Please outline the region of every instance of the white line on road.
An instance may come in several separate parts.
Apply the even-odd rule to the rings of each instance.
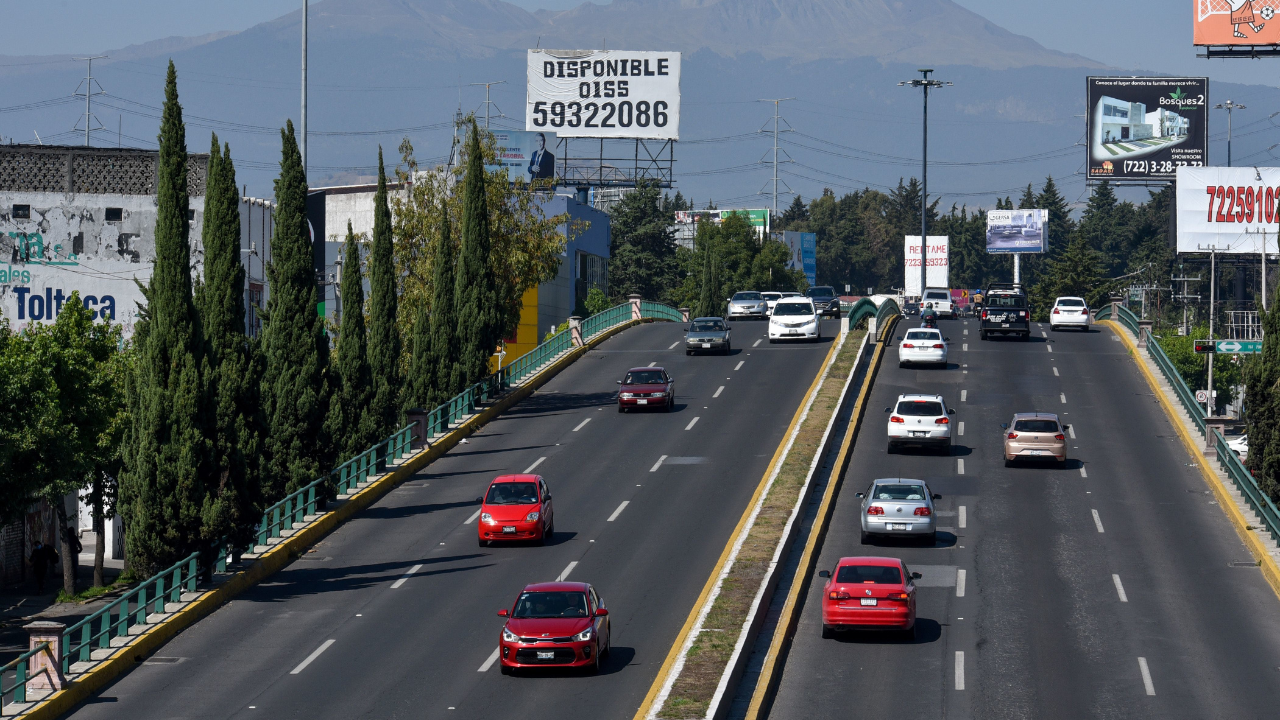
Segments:
[[[956,597],[964,597],[965,593],[966,574],[966,570],[962,569],[958,569],[956,579]]]
[[[753,348],[758,346],[762,341],[762,339],[757,339],[753,344],[752,346]]]
[[[413,575],[421,569],[424,565],[419,564],[414,566],[398,580],[391,585],[391,589],[395,589],[400,587]]]
[[[1080,473],[1082,477],[1086,478],[1088,477],[1086,469],[1082,466],[1081,468],[1080,466]]]
[[[958,423],[958,435],[963,436],[964,434],[964,422],[962,421]]]
[[[473,522],[478,518],[481,513],[481,509],[477,509],[463,524],[469,524]]]
[[[965,474],[964,471],[964,461],[962,457],[957,460],[957,474],[961,475]]]
[[[653,367],[656,365],[656,361],[649,363],[648,367]]]
[[[577,560],[572,562],[570,562],[563,572],[557,577],[556,582],[562,582],[567,579],[567,578],[574,568],[579,564]]]
[[[589,416],[576,426],[573,430],[573,432],[576,432],[583,428],[591,419]]]
[[[969,334],[969,330],[968,329],[964,329],[963,332],[963,334],[967,336]]]
[[[735,366],[734,371],[738,370],[742,367],[746,360],[742,360]]]
[[[1052,352],[1052,346],[1050,345],[1046,345],[1047,350],[1048,352]]]
[[[696,416],[688,423],[685,429],[686,431],[692,429],[697,422],[700,418]]]
[[[1146,658],[1139,656],[1138,661],[1146,693],[1149,696],[1153,696],[1156,694]]]
[[[524,474],[530,473],[544,461],[548,458],[544,456],[540,457],[524,470]],[[586,420],[582,423],[585,424]],[[580,428],[583,425],[579,425]]]
[[[1052,368],[1055,376],[1060,376],[1058,368],[1056,366]]]
[[[1113,574],[1112,578],[1118,594],[1120,602],[1127,603],[1127,596],[1126,594],[1120,578],[1118,574]]]
[[[959,691],[965,689],[964,670],[964,651],[956,651],[955,656],[955,689]]]
[[[629,504],[629,501],[623,501],[617,508],[609,517],[606,522],[613,522],[624,510]]]
[[[663,454],[651,468],[649,472],[656,472],[668,456]]]
[[[1076,439],[1076,435],[1074,429],[1074,425],[1068,425],[1068,431],[1072,439]]]
[[[320,655],[334,643],[334,639],[328,639],[323,643],[305,659],[291,671],[291,675],[296,675],[301,672]]]
[[[1105,532],[1098,512],[1096,509],[1092,509],[1092,515],[1096,526],[1097,532],[1101,533]]]
[[[669,350],[673,349],[678,345],[679,345],[680,341],[677,341],[670,346],[669,345]],[[494,657],[496,658],[496,649]],[[487,670],[487,665],[486,668]]]
[[[967,511],[966,506],[959,506],[958,511],[958,527],[964,530],[967,526]]]
[[[963,402],[967,401],[967,390],[962,390],[961,393],[961,402]]]
[[[719,387],[713,395],[713,399],[719,397],[723,390],[724,390],[724,386],[719,386]]]
[[[967,351],[968,349],[968,345],[967,343],[963,343],[962,345],[962,349],[963,351]]]
[[[1065,393],[1060,393],[1060,399],[1062,404],[1066,404],[1066,402]]]
[[[483,664],[479,667],[478,672],[487,672],[499,658],[499,649],[495,648],[491,654]]]

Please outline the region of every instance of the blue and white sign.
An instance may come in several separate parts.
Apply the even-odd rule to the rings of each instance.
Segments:
[[[816,285],[816,233],[788,231],[783,232],[783,241],[790,249],[790,258],[787,265],[787,269],[803,271],[810,286]]]
[[[1047,238],[1048,220],[1047,210],[1037,209],[1020,209],[1016,210],[990,210],[987,214],[987,253],[1042,253],[1047,251],[1048,237]]]
[[[557,173],[556,158],[554,154],[556,143],[556,136],[554,132],[536,132],[497,130],[493,132],[495,140],[498,164],[486,166],[486,170],[490,172],[505,169],[512,181],[522,178],[527,182],[535,180],[554,182]]]

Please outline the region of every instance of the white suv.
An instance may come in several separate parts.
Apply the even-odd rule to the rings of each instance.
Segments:
[[[1081,297],[1058,297],[1050,314],[1050,326],[1051,330],[1067,327],[1073,327],[1088,331],[1091,324],[1091,315],[1086,303]]]
[[[885,408],[885,412],[891,413],[887,426],[888,452],[892,454],[901,446],[913,446],[936,449],[949,456],[951,445],[951,417],[955,410],[947,408],[942,395],[904,394],[899,396],[895,407]]]
[[[784,298],[775,303],[768,325],[769,343],[775,343],[780,340],[795,339],[807,339],[816,341],[821,339],[821,323],[814,305],[808,297],[799,297],[795,298]]]
[[[932,304],[934,310],[940,318],[955,318],[954,309],[952,305],[950,291],[944,288],[926,288],[923,296],[921,300],[921,309],[923,310],[925,303]]]
[[[900,367],[905,367],[909,364],[918,363],[925,363],[939,365],[945,368],[947,364],[948,352],[947,340],[938,329],[926,328],[912,328],[907,331],[905,336],[899,344],[899,359]]]

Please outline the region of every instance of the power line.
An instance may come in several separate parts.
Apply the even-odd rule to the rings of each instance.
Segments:
[[[96,95],[105,95],[105,91],[92,75],[92,61],[96,59],[106,59],[107,55],[79,58],[73,58],[75,61],[87,61],[86,77],[73,95],[80,96],[80,87],[84,87],[85,111],[83,118],[85,124],[84,131],[84,144],[87,148],[90,144],[90,135],[93,130],[104,129],[99,120],[98,127],[94,129],[93,124],[98,119],[92,114],[91,103],[92,97]],[[94,84],[98,84],[98,91],[94,92],[93,88]],[[78,129],[79,121],[72,129]]]
[[[794,97],[776,99],[762,99],[757,102],[765,102],[774,104],[775,110],[772,120],[773,126],[772,131],[773,141],[772,156],[773,174],[772,183],[773,215],[778,215],[778,205],[777,200],[779,192],[779,179],[778,175],[779,151],[788,158],[782,162],[794,162],[786,152],[779,147],[779,132],[795,132],[788,122],[780,116],[780,102],[794,100]],[[793,193],[783,180],[782,185],[785,186],[789,195]],[[758,132],[766,132],[767,121]],[[787,127],[780,129],[780,123]]]

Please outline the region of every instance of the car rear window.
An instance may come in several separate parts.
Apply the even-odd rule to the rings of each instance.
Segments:
[[[940,340],[941,338],[940,334],[936,332],[922,331],[909,331],[906,336],[906,340]]]
[[[1062,307],[1085,307],[1085,304],[1082,300],[1066,298],[1068,299],[1061,299],[1057,301],[1057,306]]]
[[[739,292],[734,294],[732,299],[736,301],[748,301],[752,300],[756,301],[764,299],[759,292]]]
[[[878,484],[873,490],[873,500],[924,500],[924,486],[912,484]]]
[[[942,404],[935,401],[902,401],[898,403],[896,413],[900,415],[909,416],[938,416],[943,414]]]
[[[666,382],[662,371],[636,371],[634,372],[628,372],[623,383],[629,385],[656,384],[662,384]]]
[[[836,578],[836,583],[871,584],[901,584],[903,579],[899,567],[889,566],[847,565],[839,567]]]
[[[808,289],[805,294],[809,297],[835,297],[835,290],[830,286],[819,286]]]
[[[527,504],[536,504],[538,500],[536,483],[530,482],[504,482],[491,485],[485,500],[485,504],[502,505],[512,504],[516,505]]]
[[[942,291],[928,291],[925,295],[925,300],[938,300],[949,301],[950,299],[949,293]]]
[[[691,327],[691,332],[714,332],[723,330],[724,326],[722,322],[707,321],[705,322],[694,322]]]
[[[512,616],[516,618],[542,618],[587,617],[587,598],[585,593],[574,591],[566,592],[524,592],[519,598]]]
[[[1039,433],[1057,433],[1059,430],[1058,422],[1054,420],[1036,419],[1029,420],[1017,420],[1014,425],[1014,430],[1018,432]]]
[[[1017,295],[995,295],[987,298],[987,303],[989,307],[1012,307],[1019,308],[1025,306],[1026,302],[1024,297]]]
[[[805,316],[814,315],[815,313],[812,305],[808,303],[794,302],[780,302],[774,306],[773,316]]]

